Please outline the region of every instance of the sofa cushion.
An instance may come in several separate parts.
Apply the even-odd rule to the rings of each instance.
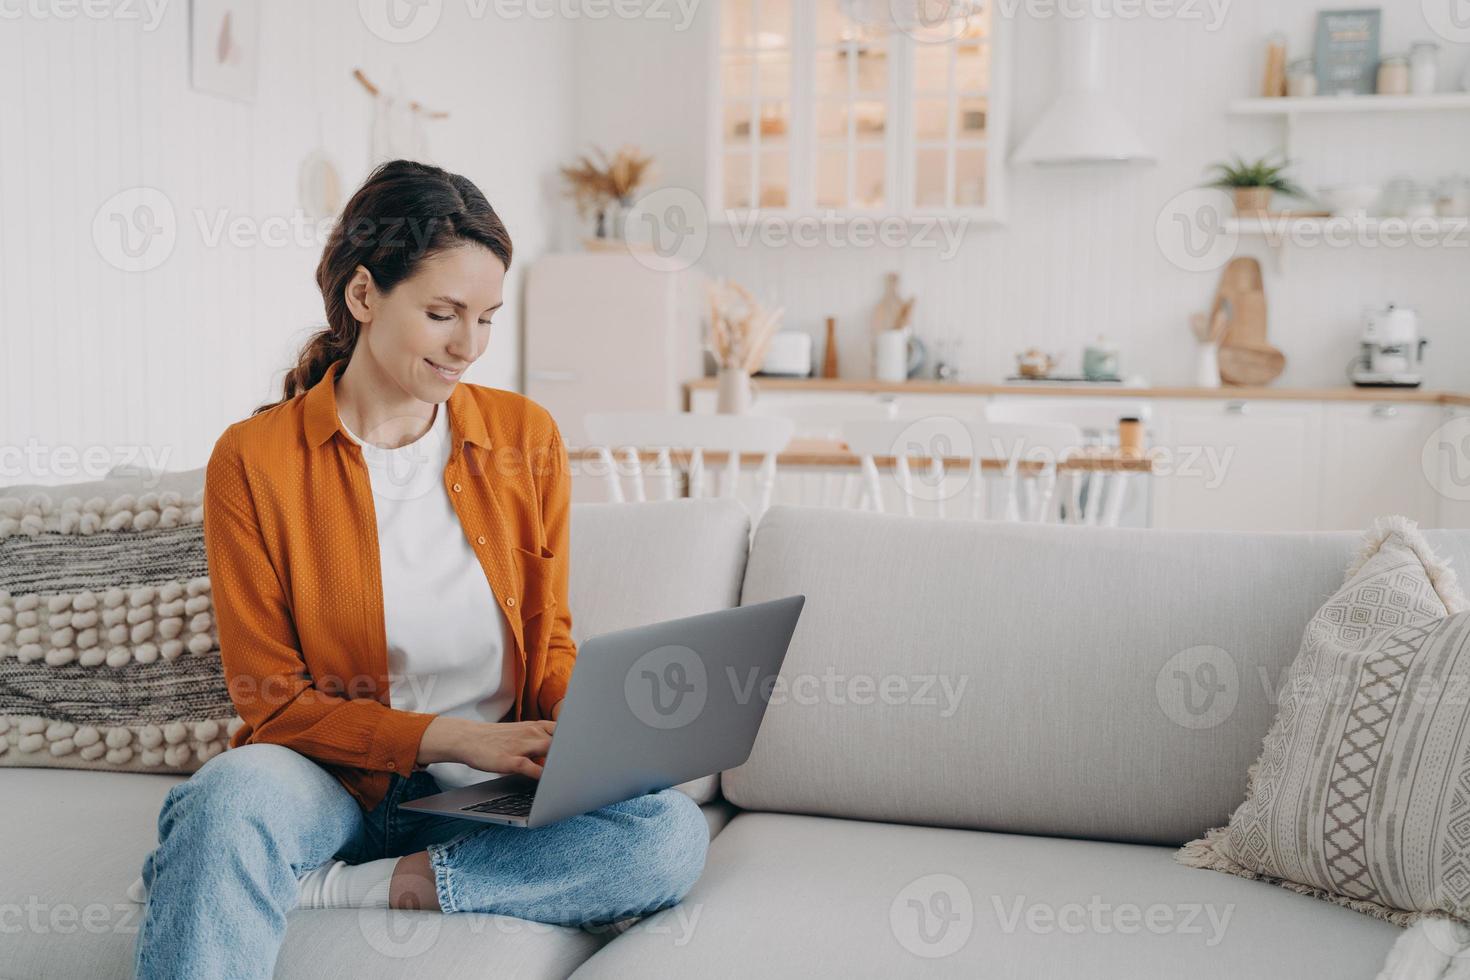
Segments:
[[[1228,823],[1182,849],[1177,858],[1188,865],[1270,880],[1408,927],[1425,914],[1470,921],[1470,795],[1470,708],[1463,688],[1470,659],[1470,603],[1411,521],[1401,517],[1381,521],[1371,530],[1341,589],[1313,616],[1283,688],[1280,708],[1250,779],[1246,797]]]
[[[584,963],[573,975],[578,980],[621,977],[672,978],[731,975],[735,963],[741,976],[943,976],[996,978],[1075,977],[1105,978],[1170,977],[1211,978],[1372,976],[1402,930],[1386,923],[1268,885],[1182,867],[1167,848],[763,813],[740,813],[711,845],[704,875],[680,904],[644,919]]]
[[[1358,534],[1197,532],[970,522],[779,505],[767,510],[755,532],[742,597],[747,604],[801,592],[805,607],[750,760],[722,774],[722,791],[737,807],[1014,832],[1179,845],[1224,822],[1245,793],[1245,774],[1275,713],[1275,694],[1313,612],[1341,585],[1343,568],[1360,543]],[[1425,532],[1438,553],[1470,569],[1470,530]]]
[[[190,772],[223,749],[238,722],[220,667],[201,524],[203,470],[152,477],[121,478],[47,488],[0,487],[0,766],[38,765],[148,772]]]
[[[130,978],[142,907],[130,901],[126,893],[157,841],[157,817],[168,789],[186,776],[26,768],[0,771],[0,798],[6,801],[6,823],[14,830],[0,839],[0,976],[38,980]],[[435,913],[338,910],[298,910],[291,913],[276,975],[311,980],[402,976],[406,968],[425,976],[495,975],[561,978],[610,938],[606,933],[563,928],[506,917],[468,913],[446,916]],[[733,808],[721,800],[703,806],[713,837],[728,821]]]
[[[571,575],[568,595],[573,611],[572,634],[579,646],[589,636],[739,605],[750,531],[749,512],[734,498],[708,498],[628,503],[580,503],[573,505]],[[719,773],[678,786],[700,803],[708,802],[719,794]]]

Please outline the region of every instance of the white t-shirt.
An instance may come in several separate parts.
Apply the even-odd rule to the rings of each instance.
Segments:
[[[344,431],[361,446],[371,480],[380,552],[388,659],[390,704],[393,708],[495,722],[501,721],[514,705],[514,671],[507,651],[514,651],[514,635],[467,537],[443,483],[451,446],[447,407],[437,403],[430,428],[416,441],[391,450],[369,444],[343,424]],[[426,769],[446,788],[466,786],[496,776],[456,762],[431,763]]]

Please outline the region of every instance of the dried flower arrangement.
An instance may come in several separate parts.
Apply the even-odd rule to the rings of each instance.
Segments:
[[[603,224],[605,209],[615,201],[627,206],[638,189],[653,173],[653,158],[630,146],[624,146],[610,157],[600,147],[594,147],[592,156],[581,155],[575,165],[561,167],[560,172],[568,184],[567,195],[574,199],[580,217],[586,217],[590,210],[597,216],[597,237],[606,236]]]
[[[746,288],[736,282],[717,278],[707,288],[710,305],[711,344],[706,345],[721,368],[736,368],[749,375],[760,367],[785,307],[767,311],[760,305]]]

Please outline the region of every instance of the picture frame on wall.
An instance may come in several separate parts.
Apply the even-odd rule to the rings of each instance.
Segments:
[[[190,44],[191,86],[197,91],[244,102],[253,102],[256,94],[259,58],[259,7],[253,0],[190,0]]]
[[[1348,95],[1373,94],[1376,87],[1376,73],[1380,56],[1381,8],[1361,8],[1321,11],[1318,15],[1315,42],[1315,61],[1319,93],[1323,95]]]

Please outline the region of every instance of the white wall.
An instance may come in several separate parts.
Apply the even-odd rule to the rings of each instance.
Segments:
[[[729,228],[715,228],[700,265],[713,273],[730,275],[787,310],[786,324],[821,336],[824,316],[837,315],[843,375],[866,375],[865,325],[887,270],[901,272],[904,293],[918,295],[915,322],[922,338],[962,333],[961,370],[965,380],[996,381],[1014,369],[1013,354],[1031,345],[1063,352],[1065,369],[1078,370],[1082,346],[1101,332],[1122,345],[1125,372],[1142,372],[1155,384],[1191,382],[1194,350],[1187,317],[1208,308],[1219,274],[1185,272],[1165,258],[1155,240],[1155,219],[1170,199],[1204,180],[1206,166],[1232,153],[1261,154],[1278,146],[1282,130],[1276,121],[1226,117],[1229,100],[1257,93],[1264,36],[1275,29],[1287,32],[1293,57],[1309,53],[1316,9],[1323,5],[1299,0],[1225,0],[1223,20],[1145,19],[1111,22],[1110,87],[1160,160],[1149,168],[1079,172],[1011,170],[1006,225],[970,228],[954,258],[942,262],[933,250],[736,245]],[[1430,386],[1470,388],[1470,236],[1460,235],[1456,249],[1319,248],[1292,251],[1282,274],[1265,262],[1271,340],[1288,355],[1280,385],[1338,385],[1355,350],[1362,308],[1394,301],[1419,307],[1430,356]],[[665,184],[704,190],[706,39],[713,11],[706,5],[694,30],[681,34],[652,21],[621,21],[579,30],[578,136],[610,145],[632,140],[657,153]],[[1299,133],[1297,177],[1306,184],[1377,181],[1399,174],[1434,179],[1457,170],[1470,173],[1470,112],[1388,118],[1348,117],[1303,120]],[[1014,25],[1011,142],[1015,146],[1048,103],[1058,66],[1052,58],[1053,22],[1029,17],[1024,2]],[[1390,53],[1431,34],[1417,0],[1384,0],[1383,48]],[[1465,46],[1443,43],[1440,87],[1451,88],[1470,56]],[[1259,243],[1245,243],[1240,252],[1269,257]],[[1209,11],[1203,0],[1188,9]]]
[[[417,43],[392,44],[365,29],[356,2],[262,0],[260,89],[252,105],[194,92],[189,86],[188,3],[166,0],[156,30],[137,20],[27,15],[33,5],[6,4],[0,24],[0,276],[0,447],[40,446],[40,465],[17,475],[14,451],[0,459],[0,483],[56,483],[83,478],[57,450],[144,449],[172,470],[203,465],[221,429],[279,393],[283,373],[306,337],[322,323],[322,301],[312,279],[321,244],[208,247],[195,212],[259,222],[296,213],[298,163],[319,141],[336,157],[348,194],[368,173],[371,102],[349,73],[358,66],[379,83],[389,83],[396,68],[409,95],[452,116],[433,125],[431,161],[473,179],[505,220],[515,247],[504,320],[468,381],[519,388],[519,310],[522,275],[535,256],[553,246],[560,209],[547,178],[571,147],[573,26],[569,20],[475,18],[468,3],[446,2],[437,28]],[[174,206],[179,230],[175,250],[157,270],[129,273],[107,264],[92,243],[93,214],[115,192],[141,185],[161,189]]]

